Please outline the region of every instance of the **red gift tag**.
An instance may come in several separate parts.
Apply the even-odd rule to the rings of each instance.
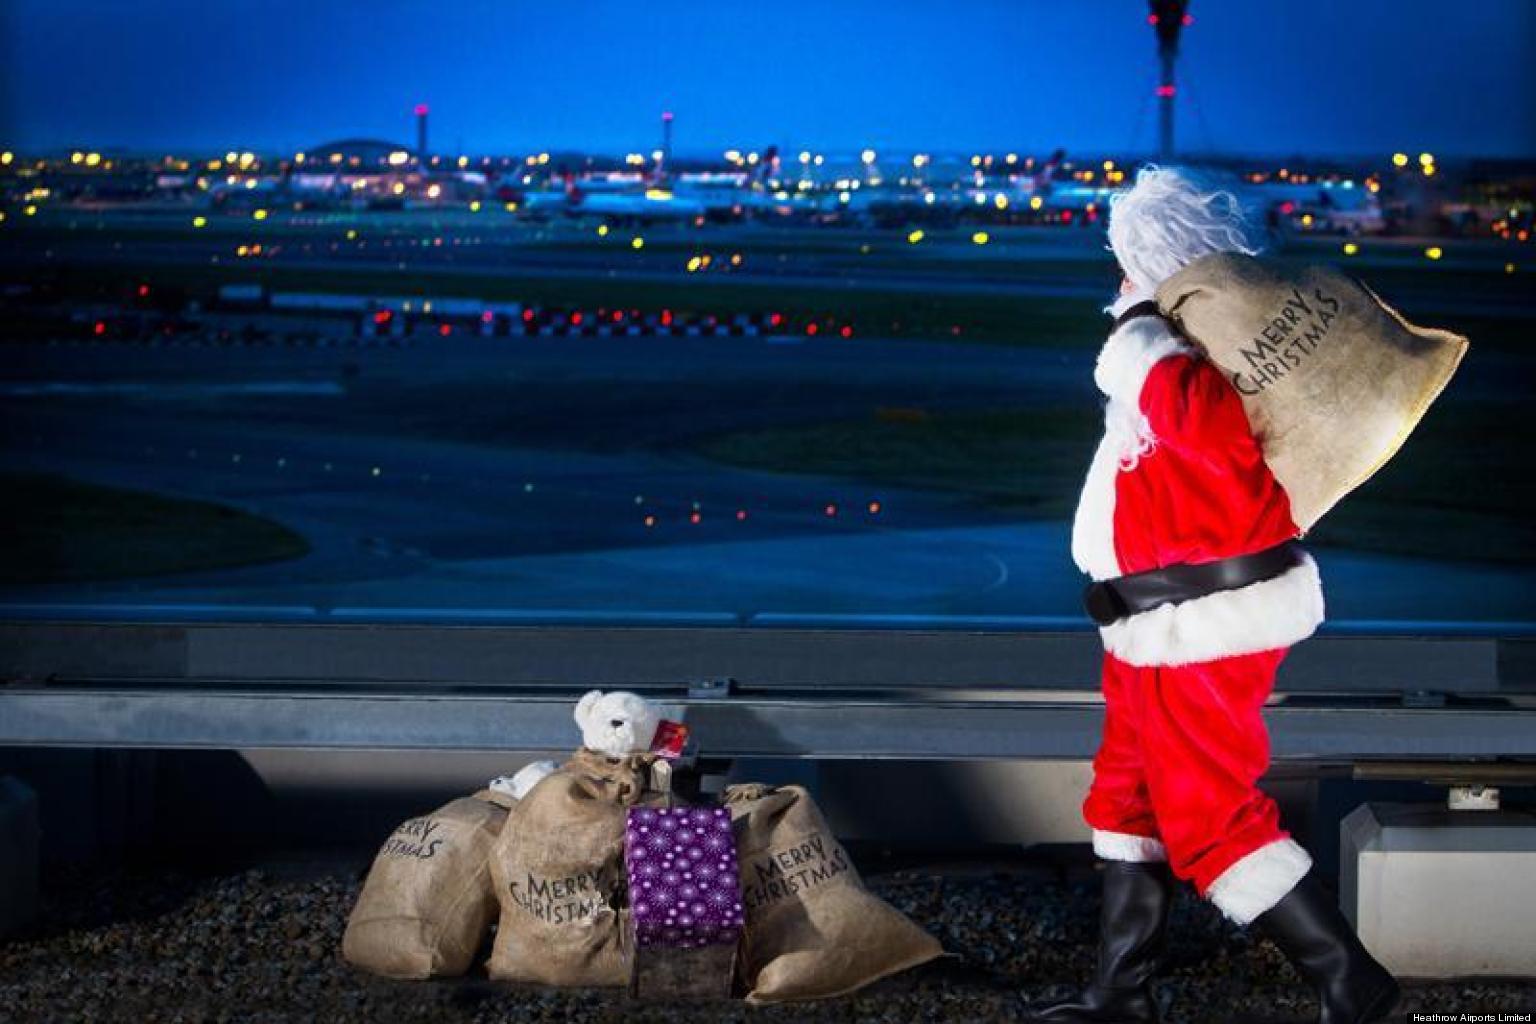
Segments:
[[[689,730],[688,726],[680,722],[660,720],[650,746],[650,752],[655,753],[668,760],[675,759],[681,756],[687,741]]]

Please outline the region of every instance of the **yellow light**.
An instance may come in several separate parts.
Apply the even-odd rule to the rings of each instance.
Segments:
[[[1113,160],[1106,159],[1102,165],[1102,169],[1107,172],[1114,170],[1115,164]]]
[[[1043,197],[1035,196],[1030,199],[1030,209],[1037,211],[1041,209],[1043,205]]]
[[[192,225],[195,229],[200,229],[205,227],[207,223],[206,217],[200,215],[193,218]]]
[[[10,165],[14,159],[14,154],[10,151],[6,151],[0,154],[0,165]]]
[[[1423,176],[1430,177],[1436,173],[1436,168],[1434,164],[1427,164],[1422,167]]]
[[[457,163],[458,167],[462,169],[468,166],[469,161],[467,156],[461,156],[458,158]]]
[[[240,154],[239,159],[239,163],[242,168],[246,168],[253,164],[255,160],[254,154],[250,152],[245,152]]]
[[[254,220],[261,221],[267,219],[268,211],[265,209],[256,209],[252,215]]]
[[[409,154],[404,151],[393,151],[387,156],[387,161],[390,166],[404,166],[409,160]]]
[[[29,205],[24,208],[24,214],[29,217],[35,216],[38,208],[34,205]]]
[[[1304,227],[1311,227],[1314,219],[1312,214],[1308,213],[1309,214],[1304,214],[1301,220]]]
[[[866,164],[872,164],[876,158],[876,152],[872,149],[867,148],[862,151],[861,156],[862,162]]]
[[[249,250],[246,245],[240,245],[236,251],[238,256],[244,257],[248,254]]]
[[[1418,159],[1420,164],[1424,166],[1428,166],[1435,163],[1435,159],[1431,153],[1425,152],[1419,155]]]
[[[1513,274],[1516,269],[1516,265],[1511,262],[1505,264],[1504,270],[1506,274]]]
[[[908,234],[907,239],[910,244],[917,244],[923,240],[925,234],[922,229],[915,229]]]
[[[245,180],[244,187],[249,190],[254,190],[257,186],[257,182],[255,178]]]
[[[225,154],[224,161],[227,163],[234,163],[238,160],[239,156],[235,151],[229,151]]]
[[[303,152],[299,152],[295,154],[295,164],[303,164],[306,159],[306,154]]]
[[[469,207],[470,212],[478,212],[481,208],[481,203],[478,199],[470,202]]]
[[[549,153],[545,152],[541,152],[538,156],[537,161],[539,165],[546,165],[549,161]]]
[[[730,258],[731,266],[740,266],[743,261],[743,257],[741,253],[734,253]]]
[[[1392,159],[1393,165],[1400,168],[1407,165],[1409,158],[1406,153],[1398,152],[1393,154]]]
[[[643,237],[637,236],[631,240],[631,247],[636,250],[642,249],[645,243]]]
[[[399,195],[403,194],[405,190],[405,186],[403,182],[396,181],[393,185],[391,190],[395,195]]]
[[[989,242],[990,238],[988,233],[984,231],[978,231],[973,234],[972,239],[973,243],[977,245],[985,245]]]
[[[997,209],[1002,210],[1006,210],[1009,205],[1009,198],[1004,194],[1000,192],[995,194],[993,202]]]
[[[914,168],[920,168],[924,166],[927,161],[926,155],[922,154],[917,154],[913,156],[912,161]]]
[[[673,198],[673,194],[670,190],[657,188],[650,188],[645,191],[644,196],[647,200],[658,201],[668,201]]]
[[[0,210],[0,223],[4,222],[6,218],[6,214],[4,210]]]
[[[338,164],[342,162],[343,156],[341,153],[337,152],[330,155],[329,160],[332,164]]]
[[[1352,256],[1357,254],[1359,251],[1359,247],[1357,243],[1352,242],[1348,242],[1343,245],[1343,254]]]
[[[354,229],[349,229],[346,233],[346,239],[350,241],[355,240],[358,236],[358,232]]]
[[[698,271],[701,265],[701,261],[698,256],[694,256],[687,261],[686,268],[689,273]]]
[[[102,158],[100,153],[92,152],[86,155],[85,161],[86,165],[90,167],[98,166],[101,162]]]
[[[1018,159],[1017,154],[1010,152],[1005,156],[1006,163],[1011,165],[1016,163]]]
[[[71,163],[77,165],[83,162],[84,158],[84,154],[80,152],[71,152]]]
[[[740,151],[736,149],[727,149],[723,155],[725,160],[731,163],[738,163],[742,160],[742,155]]]
[[[980,155],[973,155],[970,161],[972,167],[979,167],[982,162]]]
[[[518,203],[509,201],[505,204],[504,208],[506,213],[514,213],[518,208]]]
[[[435,199],[440,198],[442,191],[440,184],[434,183],[428,187],[427,194],[428,198]]]
[[[1443,254],[1443,250],[1437,246],[1433,246],[1425,249],[1425,256],[1431,260],[1438,260],[1442,258]]]
[[[596,232],[599,237],[606,237],[609,233],[609,226],[606,224],[601,224],[597,227]]]
[[[802,150],[799,155],[799,159],[801,163],[806,164],[810,163],[811,159],[811,155],[809,151]]]

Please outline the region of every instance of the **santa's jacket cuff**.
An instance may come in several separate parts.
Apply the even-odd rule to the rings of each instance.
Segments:
[[[1100,629],[1105,649],[1121,661],[1134,666],[1178,666],[1291,646],[1311,635],[1324,619],[1325,607],[1319,572],[1311,555],[1301,551],[1301,562],[1272,579],[1174,604],[1166,604],[1123,618]]]

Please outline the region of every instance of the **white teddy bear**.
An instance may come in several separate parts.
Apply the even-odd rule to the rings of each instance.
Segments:
[[[660,714],[654,705],[645,698],[632,692],[591,690],[581,697],[574,710],[574,718],[582,732],[582,744],[585,748],[615,757],[649,749],[660,721]],[[509,778],[504,776],[491,781],[488,788],[521,799],[541,780],[559,768],[555,761],[544,760],[529,764]]]

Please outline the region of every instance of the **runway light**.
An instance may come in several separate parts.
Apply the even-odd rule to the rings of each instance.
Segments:
[[[433,183],[435,184],[430,185],[427,191],[428,198],[433,199],[440,198],[442,190],[439,184]]]
[[[606,237],[610,230],[608,224],[600,224],[596,229],[596,234],[600,237]]]
[[[653,528],[656,523],[656,518],[654,514],[649,514],[644,517],[643,522],[646,528]]]
[[[879,514],[882,508],[881,503],[877,500],[869,502],[868,507],[868,512],[872,515]]]
[[[989,241],[989,234],[984,231],[978,231],[973,234],[972,239],[973,243],[977,245],[986,245]]]
[[[745,509],[738,509],[736,513],[736,519],[739,521],[743,521],[747,519],[748,514]]]
[[[350,241],[355,240],[358,236],[358,232],[354,229],[349,229],[346,233],[346,239]]]
[[[643,248],[645,243],[643,237],[637,236],[631,240],[631,247],[636,250],[639,250]]]
[[[1434,157],[1431,153],[1425,152],[1420,154],[1418,158],[1419,162],[1422,166],[1427,166],[1432,165],[1436,162]]]
[[[482,204],[479,200],[473,200],[469,205],[470,212],[479,212]]]
[[[1009,205],[1009,199],[1004,193],[997,193],[994,197],[994,204],[998,210],[1006,210]]]
[[[700,257],[694,256],[687,261],[686,270],[691,273],[699,270],[701,264]]]
[[[258,221],[262,221],[267,218],[268,212],[266,209],[256,209],[252,215],[254,220]]]
[[[690,513],[689,520],[691,524],[700,524],[702,516],[700,512],[695,511]]]
[[[1343,251],[1345,255],[1353,256],[1359,252],[1359,247],[1357,243],[1352,242],[1348,242],[1343,245]]]
[[[1425,249],[1425,256],[1432,261],[1441,259],[1443,255],[1443,251],[1441,247],[1433,246]]]
[[[14,154],[10,151],[5,151],[0,154],[0,165],[8,166],[14,161]]]
[[[919,244],[924,238],[926,233],[921,229],[915,229],[908,234],[907,239],[910,244]]]
[[[1504,270],[1506,274],[1515,274],[1516,266],[1513,262],[1505,264]]]
[[[452,331],[451,325],[445,323],[439,326],[439,334],[443,337],[447,337],[451,335]]]
[[[809,336],[815,336],[819,330],[819,325],[813,322],[806,325],[806,334]]]
[[[844,325],[839,331],[841,338],[848,339],[853,336],[853,328],[849,325]]]
[[[838,512],[838,506],[834,503],[828,503],[824,508],[824,514],[828,517],[835,517]]]
[[[1039,196],[1035,196],[1031,198],[1029,203],[1031,210],[1037,211],[1041,209],[1043,205],[1043,199]]]
[[[207,223],[206,217],[200,215],[193,218],[192,225],[195,229],[200,229],[205,227]]]

